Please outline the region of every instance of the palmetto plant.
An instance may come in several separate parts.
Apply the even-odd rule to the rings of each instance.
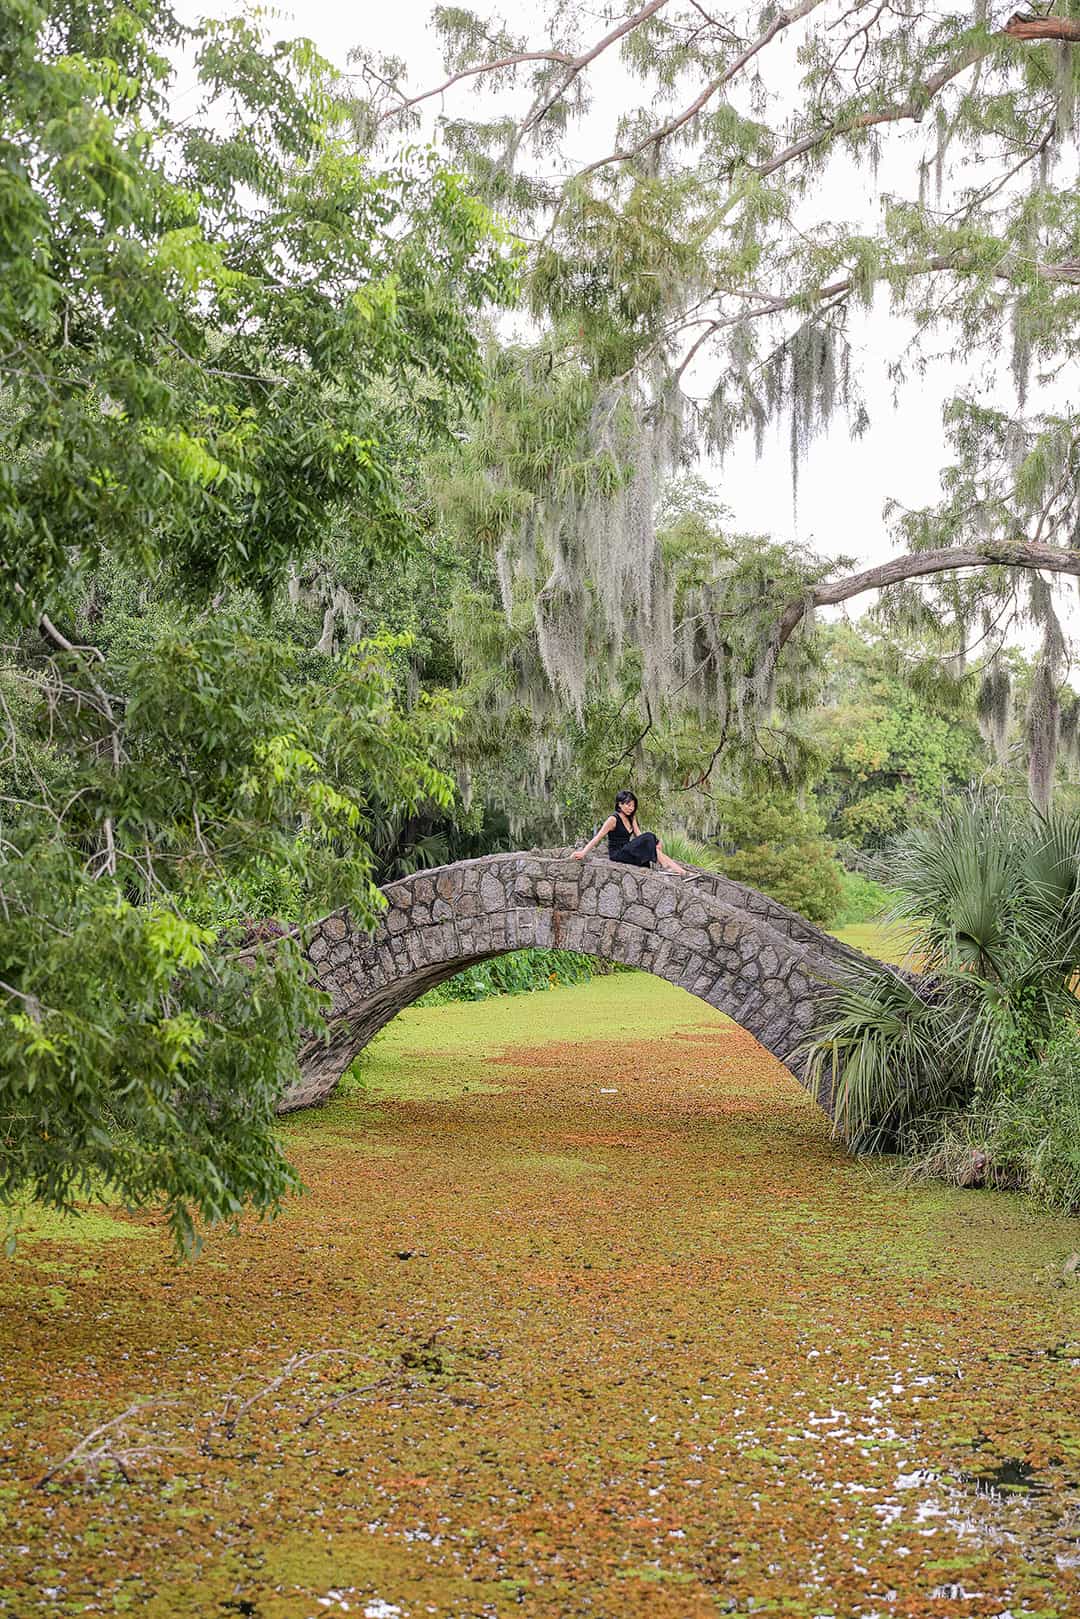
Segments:
[[[1043,815],[1000,794],[976,793],[947,808],[933,826],[910,833],[892,847],[884,861],[890,885],[899,893],[889,916],[905,923],[912,940],[909,973],[876,964],[851,968],[837,984],[827,1012],[813,1034],[809,1050],[811,1080],[819,1092],[831,1092],[837,1130],[864,1151],[903,1146],[913,1128],[948,1111],[1006,1090],[1038,1055],[1057,1027],[1079,1013],[1074,985],[1080,970],[1080,814]]]

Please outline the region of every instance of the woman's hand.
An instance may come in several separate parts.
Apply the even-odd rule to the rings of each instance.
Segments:
[[[583,860],[585,858],[586,852],[583,848],[582,850],[576,850],[572,852],[572,858],[579,860]]]

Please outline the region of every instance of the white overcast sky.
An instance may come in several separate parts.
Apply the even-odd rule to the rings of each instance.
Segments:
[[[937,497],[939,470],[949,457],[942,430],[942,403],[960,390],[977,392],[985,402],[1010,403],[999,383],[993,393],[980,367],[937,363],[894,398],[887,367],[904,343],[905,327],[887,312],[883,294],[873,313],[853,319],[850,331],[872,425],[860,440],[852,441],[841,416],[828,435],[811,446],[800,472],[797,509],[793,499],[785,424],[773,430],[759,461],[749,440],[738,444],[722,465],[702,468],[741,529],[799,541],[828,556],[846,555],[865,563],[881,560],[892,548],[882,518],[883,502],[892,496],[906,505],[921,505]],[[344,68],[348,52],[358,45],[404,58],[410,65],[410,87],[431,88],[445,78],[429,20],[433,0],[305,0],[301,6],[274,8],[272,26],[281,38],[300,33],[312,38],[325,56]],[[597,154],[623,103],[615,52],[594,81],[596,106],[580,136],[582,159]],[[826,174],[823,184],[836,192],[836,217],[852,215],[852,187],[860,189],[868,222],[876,206],[864,177],[845,163]],[[889,163],[888,182],[891,190],[914,190],[917,160],[930,131],[901,137],[901,150]],[[504,0],[495,10],[536,44],[544,42],[536,21],[541,8],[521,0]],[[230,0],[181,0],[178,9],[189,21],[200,14],[223,15],[235,8]],[[441,100],[447,111],[470,113],[477,103],[466,87],[460,85]],[[441,110],[438,98],[428,104],[434,114]],[[490,10],[483,0],[474,0],[478,11]],[[699,378],[699,391],[705,393],[707,378]]]

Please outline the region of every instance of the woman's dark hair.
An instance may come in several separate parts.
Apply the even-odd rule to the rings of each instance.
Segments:
[[[636,794],[629,790],[622,790],[616,794],[615,801],[615,809],[617,814],[621,805],[629,802],[633,803],[636,810],[637,802]]]

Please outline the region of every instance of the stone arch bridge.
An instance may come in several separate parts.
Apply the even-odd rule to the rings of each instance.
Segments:
[[[725,1012],[805,1083],[799,1049],[838,968],[865,959],[767,896],[719,875],[698,870],[684,878],[610,862],[601,855],[578,861],[560,851],[499,854],[418,873],[384,887],[387,909],[373,935],[355,926],[347,912],[329,914],[316,928],[306,950],[321,988],[330,993],[329,1035],[311,1039],[300,1052],[301,1078],[281,1099],[282,1113],[320,1102],[328,1096],[358,1051],[395,1015],[429,989],[471,965],[525,947],[563,947],[652,972]],[[828,1112],[831,1098],[817,1098]]]

